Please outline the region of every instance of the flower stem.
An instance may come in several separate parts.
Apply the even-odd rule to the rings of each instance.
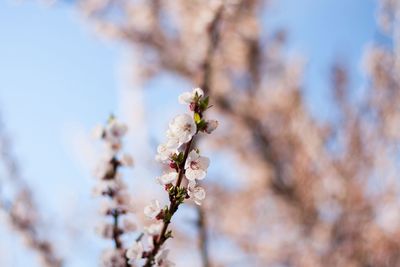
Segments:
[[[119,214],[117,213],[116,212],[113,216],[113,237],[115,248],[118,249],[122,248],[122,244],[120,238],[120,234],[121,234],[120,230],[118,226],[119,220]]]
[[[143,267],[150,267],[154,265],[154,260],[160,248],[169,237],[166,235],[171,219],[164,221],[163,227],[158,237],[154,242],[154,246],[151,251],[149,251],[147,255],[147,259]],[[182,162],[179,167],[179,172],[177,181],[174,188],[179,188],[182,182],[184,176],[185,170],[185,164],[191,148],[194,139],[194,135],[192,138],[186,145]],[[172,217],[177,210],[180,204],[181,204],[176,198],[172,198],[169,207],[170,217]]]

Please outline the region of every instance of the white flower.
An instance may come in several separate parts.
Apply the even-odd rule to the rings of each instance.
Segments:
[[[157,267],[172,267],[176,265],[168,259],[169,250],[167,249],[163,250],[162,250],[156,255],[155,260],[155,262]]]
[[[148,226],[144,228],[145,233],[151,236],[154,236],[160,234],[161,230],[162,230],[163,224],[162,222],[158,222],[160,223],[155,223]]]
[[[169,142],[176,142],[180,145],[189,142],[197,130],[197,128],[193,118],[190,115],[186,114],[176,116],[169,124],[169,129],[167,132],[167,137],[170,139]]]
[[[106,137],[105,137],[107,140],[112,139],[121,139],[126,133],[128,129],[126,125],[122,123],[120,123],[116,120],[114,119],[110,121],[105,130],[106,132]]]
[[[203,157],[198,154],[196,150],[192,150],[189,154],[185,164],[185,175],[188,180],[193,181],[197,179],[198,180],[202,180],[206,176],[208,165],[209,167],[209,160],[207,157]]]
[[[178,178],[178,173],[174,171],[169,173],[168,173],[161,175],[163,176],[157,177],[157,180],[160,184],[165,185],[172,183]]]
[[[193,181],[190,181],[188,185],[188,194],[191,199],[198,205],[201,205],[202,200],[204,200],[206,195],[205,191],[202,187],[198,186],[195,185],[197,184]]]
[[[153,219],[159,214],[161,210],[160,205],[158,201],[159,200],[152,200],[151,203],[144,208],[144,214],[151,219]]]
[[[169,138],[166,143],[167,148],[174,151],[175,153],[178,148],[180,144],[179,145],[179,140],[174,136],[170,138]],[[170,132],[170,130],[167,130],[167,137],[169,136]]]
[[[162,144],[157,147],[157,151],[156,160],[162,162],[167,162],[169,161],[171,156],[176,153],[176,148],[170,146],[170,144],[166,143],[167,144]]]
[[[127,249],[126,256],[129,260],[129,263],[132,264],[134,263],[134,260],[137,260],[142,258],[143,252],[144,251],[142,243],[140,242],[135,241],[129,249]]]
[[[122,267],[126,266],[126,262],[123,251],[122,250],[110,249],[105,251],[104,251],[101,258],[101,264],[99,264],[103,267]]]
[[[147,244],[149,248],[153,248],[154,246],[154,240],[155,242],[154,237],[155,236],[147,235],[146,242],[147,240]]]
[[[205,129],[206,133],[211,134],[218,126],[218,121],[214,120],[208,120],[206,124],[206,128]]]
[[[134,163],[132,156],[128,154],[124,154],[121,159],[120,161],[122,165],[130,167],[132,167]]]
[[[114,118],[108,124],[104,130],[104,131],[103,135],[105,140],[113,151],[118,151],[121,147],[121,141],[122,137],[126,134],[127,130],[127,126],[125,124],[117,122]]]
[[[182,104],[189,104],[196,100],[196,96],[198,98],[203,96],[204,94],[203,90],[199,88],[194,88],[192,92],[185,92],[181,94],[178,98],[179,103]]]

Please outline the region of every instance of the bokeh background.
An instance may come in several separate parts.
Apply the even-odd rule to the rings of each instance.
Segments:
[[[206,87],[215,102],[209,116],[220,119],[221,128],[199,144],[212,163],[206,183],[208,195],[203,211],[206,216],[207,248],[211,266],[400,266],[399,248],[400,214],[398,199],[398,100],[396,8],[400,5],[395,1],[352,0],[252,1],[224,1],[222,19],[218,20],[218,43],[211,56],[211,78]],[[220,5],[220,1],[96,1],[82,0],[49,2],[31,1],[0,1],[0,90],[1,134],[7,141],[25,187],[29,188],[40,218],[37,223],[39,236],[49,239],[66,266],[97,266],[103,249],[112,244],[98,237],[94,230],[96,224],[103,219],[98,213],[99,201],[92,197],[93,171],[99,156],[97,144],[91,134],[92,129],[105,121],[112,112],[130,128],[125,149],[135,157],[135,168],[124,173],[133,194],[137,196],[137,209],[140,214],[143,205],[156,195],[163,196],[154,180],[162,168],[154,161],[155,147],[162,141],[169,119],[185,109],[176,103],[179,93],[204,84],[205,61],[211,38],[210,24]],[[203,266],[198,246],[197,209],[189,205],[180,211],[176,224],[177,238],[168,245],[178,266]],[[9,220],[6,209],[0,216],[0,266],[42,266],[36,252],[32,251]],[[1,199],[12,204],[21,186],[7,171],[6,163],[0,169]],[[168,56],[181,59],[180,66],[173,66]],[[158,39],[161,32],[165,39]]]

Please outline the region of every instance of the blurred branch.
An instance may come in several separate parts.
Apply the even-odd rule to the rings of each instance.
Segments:
[[[43,238],[38,235],[39,225],[38,215],[39,213],[37,208],[34,204],[32,193],[30,189],[21,177],[17,161],[12,153],[12,149],[10,140],[5,131],[4,123],[0,120],[0,156],[8,179],[4,181],[8,181],[14,187],[15,193],[14,199],[7,200],[2,196],[0,207],[7,217],[11,226],[26,240],[26,244],[39,255],[44,265],[50,267],[57,267],[62,266],[62,260],[57,254],[53,245],[50,241]]]
[[[205,215],[205,213],[202,207],[198,206],[197,208],[196,206],[198,219],[197,224],[198,228],[199,244],[201,254],[202,264],[203,267],[210,267],[210,261],[208,251],[208,244],[207,227]]]
[[[201,83],[201,87],[205,93],[209,93],[212,76],[212,61],[220,40],[220,26],[222,19],[224,7],[222,4],[217,10],[211,22],[208,27],[208,46],[205,59],[203,65],[203,79]]]

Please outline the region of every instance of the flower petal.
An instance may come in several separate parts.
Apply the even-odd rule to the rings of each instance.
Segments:
[[[185,92],[180,95],[179,94],[178,101],[181,104],[190,104],[192,100],[192,93],[188,92]]]
[[[202,180],[206,176],[206,172],[204,170],[198,169],[200,170],[195,170],[188,168],[185,174],[187,179],[191,181],[198,180]]]

